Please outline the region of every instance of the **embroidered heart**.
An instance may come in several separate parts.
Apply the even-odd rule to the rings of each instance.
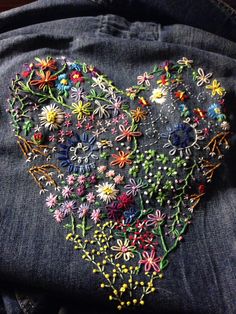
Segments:
[[[105,76],[94,67],[62,57],[58,58],[47,57],[43,59],[35,58],[36,62],[24,65],[23,73],[17,75],[12,81],[9,110],[19,146],[30,165],[29,171],[40,188],[40,193],[46,193],[46,206],[53,215],[56,221],[63,224],[68,231],[67,240],[73,241],[75,250],[80,251],[83,259],[92,263],[94,273],[100,274],[101,287],[110,289],[109,300],[116,300],[118,309],[137,304],[143,305],[145,296],[155,291],[159,281],[163,276],[163,270],[167,267],[170,254],[178,245],[191,221],[194,209],[204,194],[206,182],[210,182],[216,169],[220,167],[223,150],[229,148],[228,140],[230,127],[225,115],[224,100],[225,90],[217,80],[212,78],[212,73],[207,73],[201,68],[193,69],[193,61],[184,57],[175,63],[165,62],[151,71],[138,76],[136,85],[121,91]]]

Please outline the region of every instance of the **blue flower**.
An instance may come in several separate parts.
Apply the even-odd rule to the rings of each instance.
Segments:
[[[218,104],[215,103],[211,105],[210,106],[208,109],[208,116],[212,118],[212,119],[219,120],[217,121],[222,122],[226,118],[224,114],[222,114],[221,110],[221,106]]]
[[[76,140],[69,139],[67,145],[63,144],[59,146],[63,149],[57,153],[60,154],[57,159],[61,161],[61,167],[67,167],[69,173],[73,173],[72,172],[84,174],[85,172],[89,173],[96,168],[95,162],[98,158],[97,154],[94,152],[98,150],[96,143],[96,139],[93,135],[90,139],[88,134],[84,133],[80,136],[76,133]]]
[[[130,224],[138,217],[139,213],[139,211],[135,208],[137,207],[131,207],[129,210],[125,211],[124,212],[125,222],[126,224]]]
[[[82,68],[80,64],[76,63],[73,63],[70,65],[70,69],[73,70],[82,71]]]
[[[69,79],[66,74],[62,74],[58,76],[58,80],[56,82],[56,87],[59,91],[64,92],[65,92],[71,89],[72,85]]]

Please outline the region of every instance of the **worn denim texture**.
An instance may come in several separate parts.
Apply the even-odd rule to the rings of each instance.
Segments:
[[[0,214],[0,275],[2,286],[9,285],[17,289],[42,289],[46,294],[72,298],[78,309],[73,313],[110,313],[114,308],[105,302],[104,290],[97,289],[96,277],[92,273],[90,265],[82,261],[65,240],[65,230],[55,223],[50,215],[44,207],[44,196],[39,194],[38,188],[26,170],[26,166],[11,128],[9,115],[5,112],[6,100],[9,95],[8,86],[13,75],[20,70],[22,64],[32,60],[36,55],[41,56],[49,55],[58,56],[63,55],[93,64],[112,79],[119,88],[125,88],[134,84],[137,76],[157,64],[167,59],[177,60],[183,56],[193,59],[196,64],[214,72],[214,76],[220,80],[228,92],[226,103],[233,131],[235,131],[236,97],[236,49],[235,14],[224,11],[212,1],[91,1],[83,0],[75,1],[43,0],[0,15],[1,34],[0,59],[1,87],[0,126],[0,193],[1,197]],[[175,259],[171,260],[164,279],[160,282],[158,293],[148,299],[142,313],[203,313],[226,314],[236,313],[235,297],[236,293],[235,266],[236,247],[235,234],[236,173],[235,162],[236,147],[234,135],[231,149],[226,155],[224,164],[218,172],[208,194],[197,208],[194,219],[185,240],[175,253]],[[15,308],[14,297],[2,295],[6,305],[11,298]],[[37,313],[28,306],[24,313]],[[40,312],[46,314],[46,308]],[[11,313],[18,313],[16,309]]]

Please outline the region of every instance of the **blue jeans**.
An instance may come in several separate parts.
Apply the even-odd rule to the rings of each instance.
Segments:
[[[112,1],[67,0],[48,1],[44,0],[1,14],[1,34],[0,61],[2,80],[1,89],[2,109],[8,94],[7,84],[20,65],[29,61],[36,55],[66,55],[95,65],[110,77],[119,87],[124,88],[132,85],[137,75],[166,59],[177,59],[183,56],[190,56],[201,65],[214,70],[215,76],[224,80],[226,89],[230,91],[227,98],[232,128],[235,130],[236,60],[236,12],[227,8],[221,1],[201,0],[197,1],[127,1],[123,3]],[[46,313],[50,307],[50,313],[57,313],[59,305],[65,305],[70,313],[84,313],[80,304],[86,304],[87,308],[86,313],[110,313],[113,309],[102,303],[103,296],[96,289],[96,282],[85,264],[79,262],[77,256],[64,240],[64,230],[52,222],[50,216],[42,210],[43,198],[38,195],[37,187],[30,182],[23,163],[21,162],[7,114],[1,109],[0,159],[1,169],[0,246],[0,272],[2,296],[7,313]],[[231,314],[236,313],[235,297],[236,293],[235,267],[235,219],[236,185],[234,159],[236,147],[232,136],[232,147],[225,159],[224,165],[211,185],[210,192],[198,207],[193,224],[184,244],[176,251],[175,261],[169,266],[164,279],[160,284],[158,294],[147,302],[144,312],[149,313],[157,311],[161,313],[198,313]],[[24,291],[23,298],[18,292],[16,297],[15,291]]]

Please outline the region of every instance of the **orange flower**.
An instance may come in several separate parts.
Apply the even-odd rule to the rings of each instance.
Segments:
[[[120,132],[121,130],[121,135],[117,136],[115,140],[118,141],[120,141],[124,139],[128,139],[127,140],[129,143],[132,139],[132,137],[134,137],[141,136],[142,134],[141,132],[131,131],[132,126],[130,126],[125,129],[126,128],[122,125],[120,125],[119,128]]]
[[[56,70],[57,69],[56,64],[56,60],[53,59],[49,57],[48,57],[45,59],[36,58],[36,61],[40,62],[36,64],[36,67],[41,67],[42,70],[47,70],[45,69],[49,68],[53,70]]]
[[[44,89],[45,85],[46,86],[52,87],[54,82],[57,78],[57,76],[53,75],[52,76],[50,71],[48,71],[45,73],[42,71],[38,72],[37,70],[36,73],[41,79],[36,80],[32,80],[30,81],[30,85],[39,85],[39,89]]]
[[[140,122],[141,120],[146,118],[147,113],[145,111],[138,107],[136,110],[131,110],[131,114],[135,122]]]
[[[112,154],[112,157],[115,159],[110,163],[113,167],[115,165],[119,165],[120,168],[122,168],[127,164],[132,164],[132,162],[129,158],[130,153],[125,153],[124,151],[120,151],[119,154],[120,155]]]

